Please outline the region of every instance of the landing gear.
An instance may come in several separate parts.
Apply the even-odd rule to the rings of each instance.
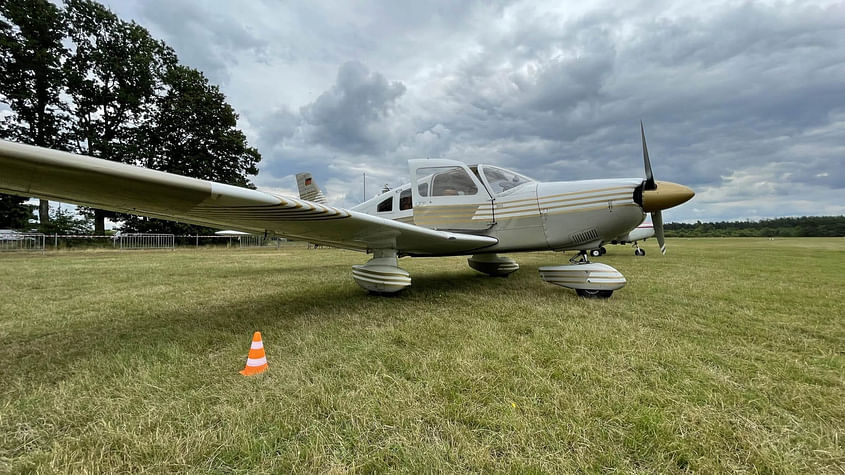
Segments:
[[[411,279],[409,273],[398,266],[397,250],[392,249],[374,250],[374,256],[367,264],[353,266],[353,278],[359,286],[375,294],[390,294],[401,291],[411,285]]]
[[[469,266],[475,270],[491,276],[506,277],[519,269],[519,265],[511,258],[500,256],[496,254],[477,254],[467,259]]]
[[[610,297],[613,291],[623,287],[626,283],[626,279],[614,268],[608,265],[600,263],[590,263],[587,251],[582,250],[570,260],[573,265],[553,266],[546,266],[538,268],[542,280],[549,283],[576,290],[577,295],[586,298],[597,298],[604,299]]]
[[[586,289],[576,289],[577,295],[583,298],[588,298],[605,299],[609,298],[612,294],[614,290],[600,290],[592,289],[594,290]]]
[[[638,247],[635,248],[634,254],[637,256],[645,256],[646,253],[645,250]]]
[[[589,251],[589,255],[593,257],[598,257],[605,254],[606,253],[606,249],[602,246],[603,247],[596,248]]]
[[[576,255],[568,260],[573,264],[589,264],[590,262],[588,255],[588,252],[584,250],[580,250]]]

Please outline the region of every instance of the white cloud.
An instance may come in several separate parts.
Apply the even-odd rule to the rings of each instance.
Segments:
[[[351,205],[360,200],[362,172],[379,185],[407,180],[407,158],[434,156],[497,163],[543,179],[581,179],[608,176],[642,176],[638,120],[644,119],[656,177],[687,184],[699,192],[695,200],[666,214],[668,220],[723,219],[809,214],[843,214],[845,182],[845,96],[841,93],[845,72],[845,3],[833,1],[579,2],[506,1],[486,2],[327,2],[281,3],[269,0],[240,3],[211,0],[199,3],[144,0],[107,2],[121,17],[134,19],[174,47],[183,61],[206,72],[222,89],[242,117],[241,124],[263,155],[257,185],[293,190],[292,174],[309,169],[338,204]]]

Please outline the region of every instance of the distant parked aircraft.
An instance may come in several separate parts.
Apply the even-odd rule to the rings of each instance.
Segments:
[[[652,223],[646,220],[628,233],[617,237],[609,242],[615,245],[619,244],[623,245],[631,243],[635,248],[634,252],[636,256],[645,256],[645,250],[639,247],[638,242],[655,236],[654,228]],[[605,254],[606,250],[603,246],[599,248],[590,250],[590,255],[596,257]],[[661,252],[665,255],[665,244],[661,246]]]

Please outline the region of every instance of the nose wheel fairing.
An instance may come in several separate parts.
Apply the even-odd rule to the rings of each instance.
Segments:
[[[578,264],[555,266],[545,266],[539,268],[540,277],[546,282],[575,290],[580,297],[607,298],[615,291],[625,286],[627,282],[624,276],[617,269],[602,263],[591,263],[587,261],[576,261]]]

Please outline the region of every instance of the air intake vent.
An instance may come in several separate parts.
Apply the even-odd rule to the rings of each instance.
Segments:
[[[598,240],[598,234],[596,229],[591,229],[586,231],[572,234],[570,238],[573,244],[578,244],[585,243]]]

